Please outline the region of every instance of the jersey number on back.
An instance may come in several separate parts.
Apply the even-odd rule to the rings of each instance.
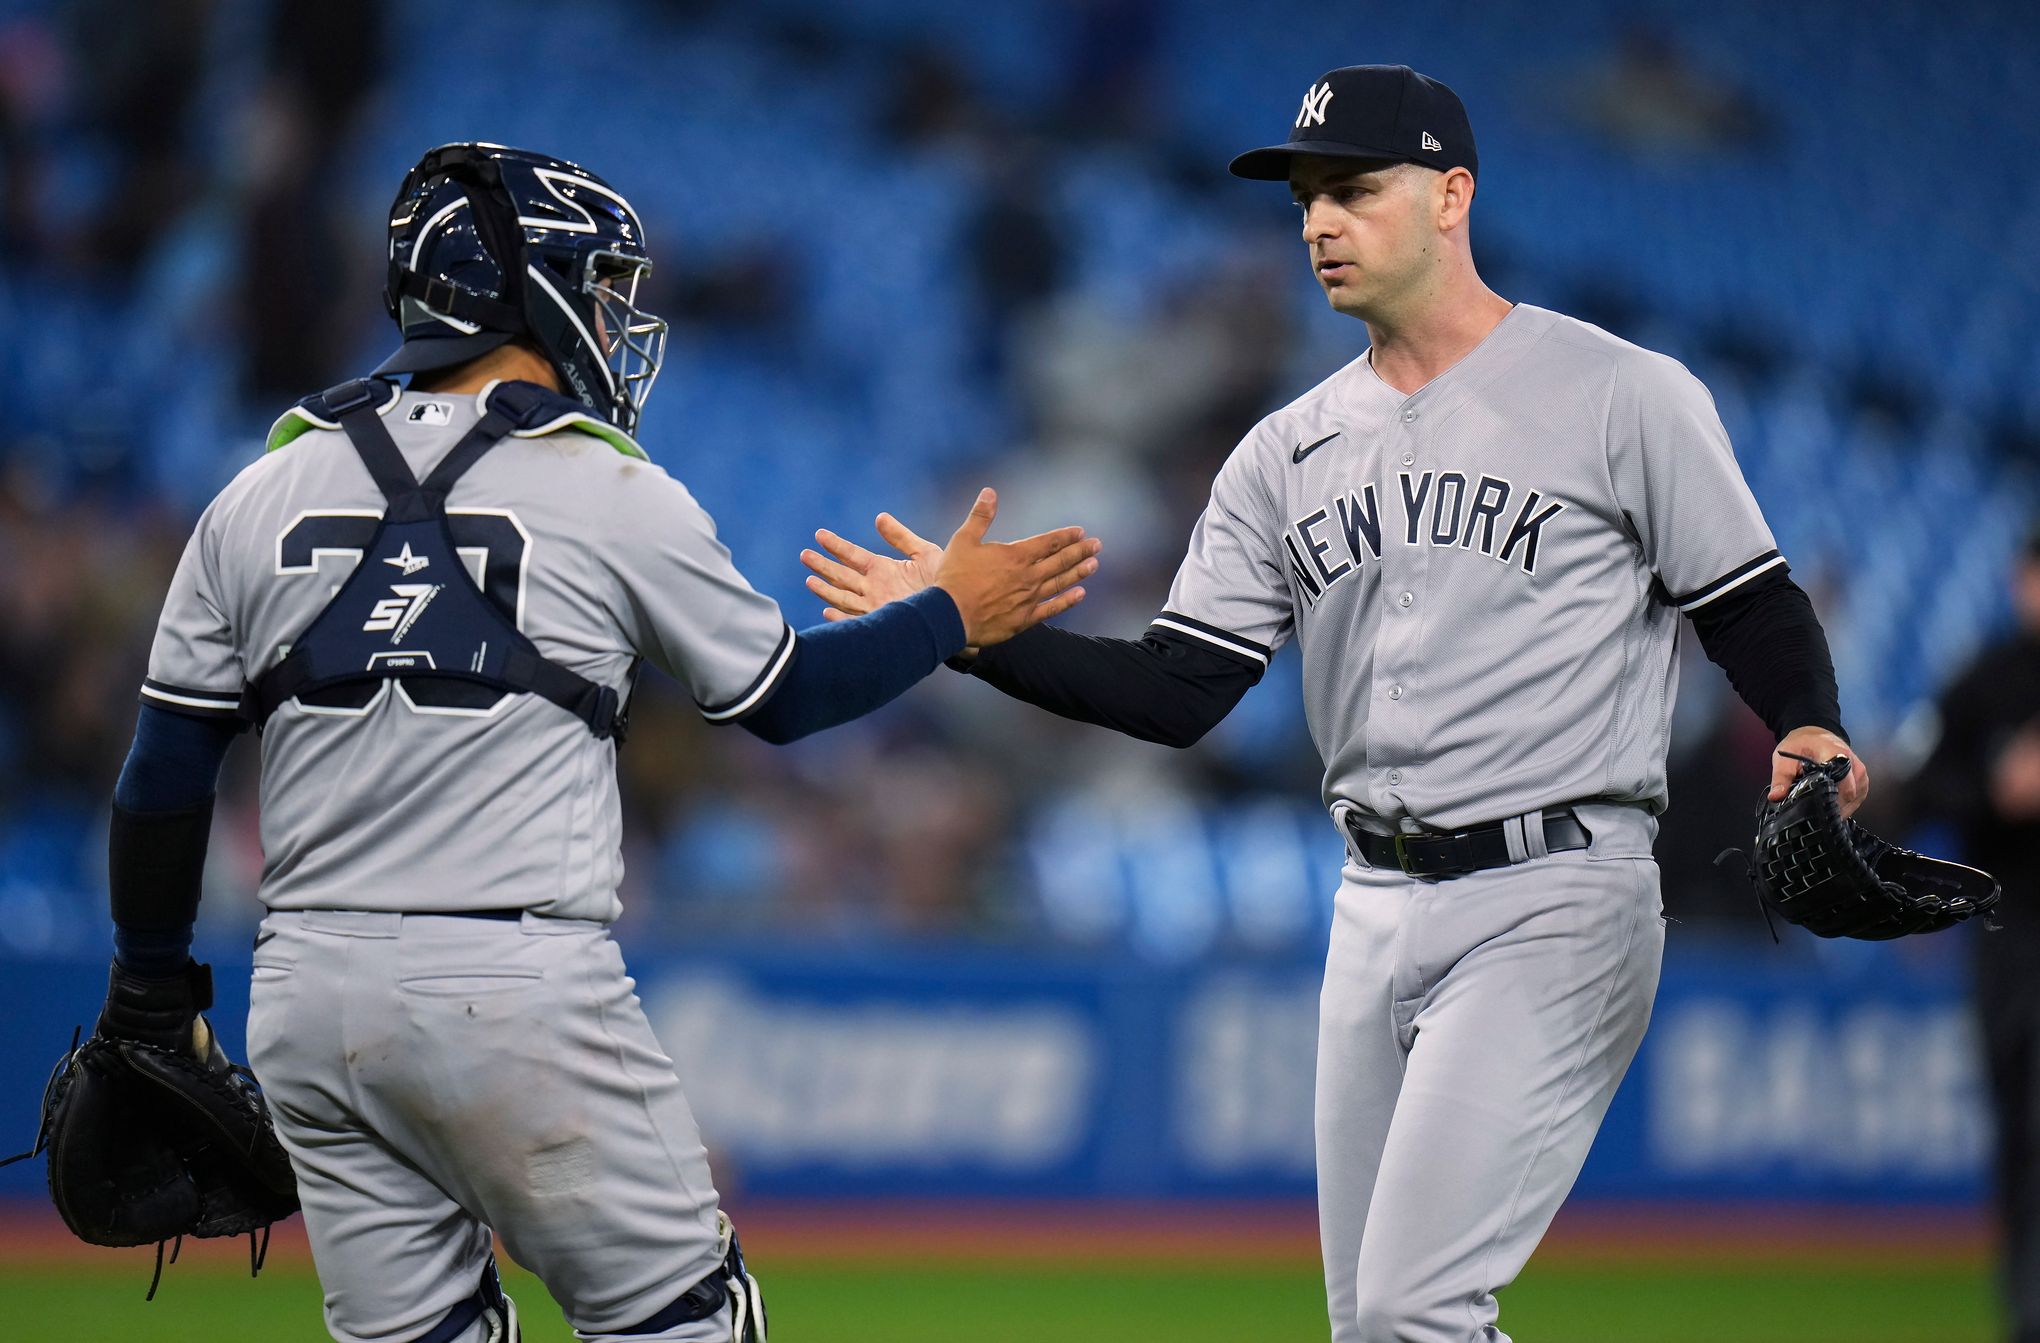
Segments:
[[[510,510],[447,509],[449,535],[488,599],[521,630],[524,624],[525,577],[531,537]],[[278,536],[275,567],[277,576],[327,574],[331,579],[328,596],[337,591],[362,558],[382,519],[379,512],[360,510],[312,510],[300,515]],[[397,693],[413,711],[426,714],[487,716],[513,696],[487,687],[450,680],[423,679],[397,685]],[[351,715],[363,714],[390,691],[391,680],[333,687],[298,697],[308,712]]]

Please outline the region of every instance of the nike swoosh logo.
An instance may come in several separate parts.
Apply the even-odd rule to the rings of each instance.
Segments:
[[[1293,463],[1300,463],[1313,451],[1331,439],[1339,436],[1340,431],[1336,431],[1308,445],[1298,444],[1294,450],[1292,459]]]

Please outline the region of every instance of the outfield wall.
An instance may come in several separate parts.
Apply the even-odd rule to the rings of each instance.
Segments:
[[[1312,1059],[1318,966],[1304,963],[1219,965],[1168,970],[1110,960],[918,945],[900,952],[750,948],[630,958],[653,1021],[679,1064],[726,1183],[758,1196],[1153,1198],[1307,1195],[1310,1188]],[[1971,1020],[1949,957],[1917,965],[1887,957],[1846,973],[1811,973],[1805,958],[1684,944],[1675,935],[1649,1040],[1615,1104],[1579,1188],[1582,1199],[1910,1204],[1960,1210],[1980,1202],[1988,1141]],[[89,1026],[104,988],[104,964],[1,960],[0,1148],[28,1145],[47,1063],[81,1021]],[[238,1050],[247,966],[218,957],[221,1032]],[[41,1169],[26,1163],[0,1171],[0,1196],[33,1192]]]

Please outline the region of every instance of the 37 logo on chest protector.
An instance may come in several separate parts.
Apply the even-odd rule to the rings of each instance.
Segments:
[[[1528,575],[1535,575],[1542,530],[1568,506],[1534,489],[1522,489],[1507,479],[1485,474],[1472,481],[1462,471],[1402,473],[1397,476],[1402,512],[1404,545],[1477,551]],[[1292,578],[1307,607],[1314,607],[1327,589],[1382,557],[1383,535],[1377,487],[1371,482],[1290,523],[1282,537]]]
[[[363,633],[392,631],[391,644],[399,644],[426,607],[443,588],[443,584],[421,584],[402,583],[390,585],[394,596],[377,600],[368,619],[362,626]]]

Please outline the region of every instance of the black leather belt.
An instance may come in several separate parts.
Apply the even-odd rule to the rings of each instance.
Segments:
[[[1347,826],[1361,855],[1375,868],[1397,868],[1409,875],[1430,878],[1446,878],[1513,865],[1503,821],[1449,833],[1383,835],[1362,829],[1349,815]],[[1544,845],[1549,853],[1588,848],[1590,835],[1570,808],[1543,816]]]

